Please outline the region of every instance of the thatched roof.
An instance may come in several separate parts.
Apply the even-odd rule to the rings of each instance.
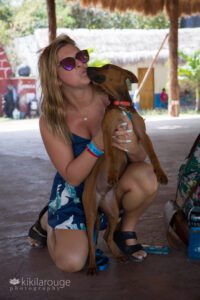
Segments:
[[[123,65],[128,64],[144,62],[149,63],[153,58],[166,34],[169,33],[167,29],[160,30],[156,29],[148,30],[122,29],[106,29],[102,30],[98,29],[93,30],[83,29],[77,29],[73,30],[69,29],[58,29],[57,34],[64,32],[71,36],[77,43],[80,48],[93,48],[94,50],[93,57],[106,58],[114,63]],[[196,28],[192,29],[179,29],[179,48],[189,53],[190,53],[200,48],[200,28]],[[38,45],[42,47],[48,43],[46,31],[41,29],[35,31],[35,35]],[[168,43],[166,42],[159,56],[158,61],[160,63],[165,63],[168,58]]]
[[[157,51],[161,43],[168,31],[167,29],[159,30],[146,30],[124,29],[106,29],[102,30],[98,29],[94,30],[82,29],[77,29],[73,30],[64,28],[57,30],[57,34],[66,33],[76,41],[78,46],[82,49],[91,48],[95,51],[91,54],[91,58],[109,59],[112,63],[124,66],[142,63],[148,66],[151,62]],[[31,66],[36,64],[37,59],[36,52],[48,44],[48,38],[47,29],[37,29],[34,34],[35,35],[16,39],[16,45],[18,54],[26,57],[25,61]],[[179,29],[179,48],[189,53],[191,53],[200,48],[200,28],[194,28],[192,29]],[[167,61],[169,56],[168,51],[168,43],[166,42],[158,57],[157,64],[163,64]],[[33,73],[35,74],[34,69],[37,67],[32,67]]]
[[[129,10],[138,12],[147,15],[153,15],[157,14],[165,9],[167,12],[171,9],[171,5],[173,5],[174,0],[120,0],[81,0],[82,6],[98,5],[102,6],[104,8],[111,10],[111,11],[118,10],[123,12]],[[179,15],[184,15],[182,14],[189,15],[194,14],[200,12],[200,0],[179,0]]]

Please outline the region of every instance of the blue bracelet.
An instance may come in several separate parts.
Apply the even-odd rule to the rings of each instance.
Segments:
[[[104,151],[102,151],[96,147],[94,143],[91,141],[87,146],[87,147],[90,151],[91,152],[97,157],[99,157],[103,155],[104,153]]]

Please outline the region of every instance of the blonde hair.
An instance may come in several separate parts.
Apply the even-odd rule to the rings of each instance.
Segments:
[[[64,98],[59,84],[57,72],[58,61],[57,54],[60,49],[68,44],[76,46],[76,44],[67,34],[63,34],[58,36],[55,40],[42,50],[39,58],[38,65],[42,93],[41,98],[41,111],[46,121],[48,126],[53,134],[57,135],[63,139],[67,143],[71,142],[69,129],[66,123],[64,104]]]

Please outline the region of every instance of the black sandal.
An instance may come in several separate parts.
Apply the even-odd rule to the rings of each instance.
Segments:
[[[41,248],[46,247],[47,243],[47,233],[41,226],[41,225],[40,221],[42,217],[48,209],[48,206],[45,206],[40,213],[39,216],[38,220],[35,223],[30,229],[28,235],[28,242],[29,242],[31,246]]]
[[[133,254],[141,250],[145,251],[141,244],[130,245],[126,245],[126,242],[124,242],[128,239],[137,239],[137,236],[135,232],[127,231],[115,231],[114,236],[114,240],[117,245],[122,252],[127,256],[130,261],[138,262],[142,262],[144,259],[144,257],[141,258],[139,257],[134,256]]]

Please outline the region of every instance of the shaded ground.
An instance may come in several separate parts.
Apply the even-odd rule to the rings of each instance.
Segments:
[[[172,250],[170,254],[165,256],[159,255],[151,255],[142,263],[132,263],[120,264],[111,257],[109,268],[94,277],[87,277],[85,271],[75,274],[68,274],[59,270],[53,265],[46,249],[31,249],[26,241],[27,231],[48,199],[54,174],[54,170],[47,158],[38,133],[36,120],[29,121],[8,122],[0,124],[0,192],[1,217],[0,222],[0,259],[1,267],[0,280],[1,284],[0,293],[0,300],[15,299],[29,300],[42,299],[67,299],[71,300],[80,299],[87,300],[94,299],[103,300],[112,299],[121,300],[126,299],[171,300],[179,298],[181,300],[200,300],[200,261],[190,261],[185,250],[178,251]],[[154,203],[143,216],[138,225],[137,231],[140,241],[144,243],[167,245],[163,215],[163,207],[166,201],[174,197],[176,186],[176,176],[178,168],[189,150],[192,143],[199,132],[200,124],[200,117],[191,119],[176,119],[157,121],[147,121],[147,127],[162,165],[169,177],[169,185],[161,187]],[[110,258],[110,254],[104,242],[100,239],[99,246]],[[14,278],[19,279],[20,283],[16,285],[10,284],[9,280]],[[48,278],[48,286],[44,286]]]

